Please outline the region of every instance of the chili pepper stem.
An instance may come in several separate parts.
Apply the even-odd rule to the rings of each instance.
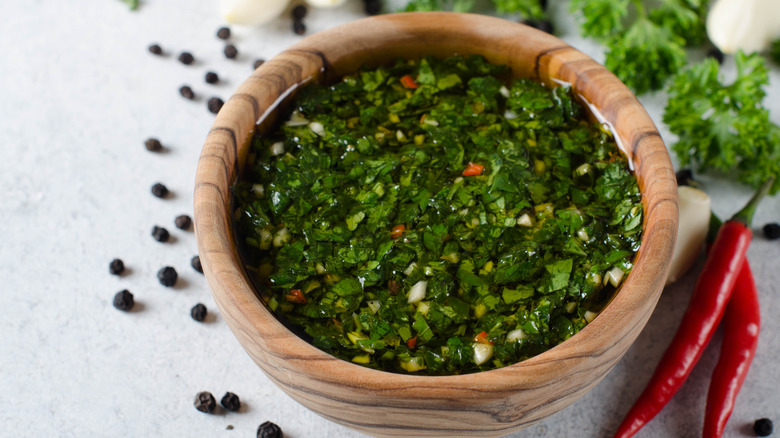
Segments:
[[[739,222],[747,227],[750,227],[755,210],[760,202],[767,193],[774,183],[775,178],[771,177],[755,192],[753,196],[743,208],[743,209],[736,213],[730,220]]]

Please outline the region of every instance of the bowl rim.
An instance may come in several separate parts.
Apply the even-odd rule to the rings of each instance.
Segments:
[[[377,394],[416,388],[423,382],[430,382],[460,397],[466,388],[476,396],[497,389],[523,390],[545,383],[531,378],[539,373],[550,376],[575,372],[582,360],[597,360],[610,349],[610,342],[630,345],[647,322],[658,299],[668,270],[676,237],[677,221],[676,181],[667,149],[650,117],[630,90],[611,73],[584,54],[557,38],[520,24],[482,15],[438,12],[392,14],[361,19],[307,37],[262,65],[240,86],[218,114],[204,144],[196,175],[194,213],[197,243],[203,267],[215,300],[231,329],[245,347],[251,343],[265,352],[249,352],[269,377],[279,370],[272,361],[285,360],[292,371],[309,375],[323,384],[372,381],[371,391]],[[638,178],[644,205],[643,236],[635,267],[613,299],[596,318],[570,339],[534,357],[502,368],[467,374],[437,376],[395,373],[369,368],[331,356],[288,331],[261,302],[254,291],[236,251],[230,218],[230,189],[246,154],[246,143],[253,135],[256,121],[268,122],[274,115],[266,111],[268,101],[277,102],[306,80],[289,82],[281,72],[301,71],[300,65],[317,64],[322,75],[339,75],[339,69],[351,69],[345,54],[331,55],[320,48],[324,39],[338,39],[355,32],[392,27],[409,31],[409,26],[439,20],[455,20],[473,32],[527,36],[542,48],[529,71],[544,83],[565,82],[599,110],[627,148],[624,152],[643,176]],[[605,362],[602,378],[619,360],[624,352]],[[260,88],[272,82],[280,92],[275,97]],[[586,390],[594,386],[598,381],[583,384]],[[361,46],[365,56],[371,57],[370,50]]]

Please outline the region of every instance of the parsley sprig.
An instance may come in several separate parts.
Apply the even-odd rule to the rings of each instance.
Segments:
[[[666,82],[687,63],[687,55],[683,47],[704,41],[706,37],[702,16],[705,2],[701,0],[663,0],[660,5],[650,8],[640,0],[572,0],[570,10],[581,15],[582,34],[602,41],[607,47],[605,66],[618,76],[621,80],[638,94],[661,89],[665,86]]]
[[[665,109],[664,121],[679,139],[672,147],[682,166],[690,165],[700,171],[715,171],[732,174],[740,181],[754,187],[758,187],[771,176],[780,175],[780,127],[770,122],[768,110],[763,106],[764,88],[768,83],[768,71],[763,57],[758,54],[746,55],[739,51],[735,57],[737,77],[732,84],[724,84],[720,76],[720,68],[715,60],[708,59],[685,70],[675,77],[669,89],[669,100]],[[771,191],[774,195],[780,188],[780,184],[776,181]]]
[[[127,4],[130,10],[134,10],[138,9],[140,1],[141,0],[119,0],[121,1],[126,4]]]

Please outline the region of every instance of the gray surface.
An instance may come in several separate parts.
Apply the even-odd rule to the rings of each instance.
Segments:
[[[26,0],[0,2],[0,133],[0,218],[0,298],[0,422],[3,436],[183,436],[253,436],[257,425],[268,419],[279,423],[288,437],[356,437],[360,435],[326,421],[289,399],[260,373],[219,317],[203,277],[188,266],[197,249],[193,233],[175,229],[174,216],[191,212],[194,171],[200,147],[213,118],[205,109],[205,99],[214,94],[226,98],[250,72],[254,57],[269,58],[297,40],[286,17],[261,29],[233,29],[241,55],[237,61],[226,60],[214,33],[222,23],[216,11],[216,0],[147,1],[133,14],[118,0]],[[695,275],[689,275],[663,295],[647,327],[631,350],[601,384],[571,407],[513,437],[605,436],[613,431],[650,376],[686,307]],[[727,436],[741,436],[755,418],[767,416],[780,421],[780,354],[777,349],[780,320],[770,317],[780,312],[779,275],[780,244],[757,238],[749,254],[761,294],[764,321],[759,350],[728,428]],[[708,380],[719,351],[720,332],[691,377],[667,408],[641,432],[640,436],[698,437]],[[226,390],[239,394],[245,406],[240,413],[200,414],[191,405],[196,391],[209,390],[219,398]],[[748,196],[748,190],[723,181],[706,181],[718,214],[728,217]],[[361,2],[354,0],[336,11],[312,11],[307,22],[311,32],[360,17]],[[121,313],[111,306],[112,295],[125,287],[134,292],[139,306],[130,314]],[[164,265],[173,265],[182,277],[176,289],[163,288],[154,275]],[[780,219],[780,202],[775,198],[767,200],[757,213],[756,224]],[[572,31],[560,30],[564,38],[601,61],[601,47],[578,39]],[[773,120],[780,123],[780,77],[776,68],[772,77]],[[108,275],[107,264],[114,256],[124,258],[130,272],[121,278]],[[159,156],[145,151],[142,142],[149,136],[158,136],[170,151]],[[212,312],[204,325],[190,319],[189,308],[202,301]],[[175,195],[166,201],[152,197],[148,188],[157,181],[165,182]],[[152,225],[166,226],[175,238],[164,245],[149,238]],[[642,98],[655,119],[659,121],[664,98],[660,95]],[[184,83],[190,84],[201,98],[194,103],[181,99],[177,90]],[[187,68],[174,60],[181,50],[191,50],[199,62]],[[203,83],[206,70],[216,70],[224,82],[215,86]],[[159,41],[168,55],[161,58],[148,54],[146,46]]]

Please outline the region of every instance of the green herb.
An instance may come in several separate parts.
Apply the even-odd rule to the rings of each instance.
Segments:
[[[606,273],[614,269],[629,273],[640,242],[642,207],[636,182],[610,133],[585,121],[585,112],[567,87],[550,89],[530,80],[504,81],[508,70],[475,56],[398,61],[392,65],[348,75],[334,84],[305,86],[295,97],[290,118],[274,134],[256,137],[243,179],[235,186],[237,230],[249,271],[254,273],[258,291],[275,313],[317,347],[346,360],[387,371],[438,374],[467,373],[509,365],[546,350],[572,336],[586,324],[585,312],[599,312],[616,290]],[[492,342],[490,361],[477,363],[474,344]]]
[[[737,76],[733,83],[725,85],[719,76],[720,68],[716,61],[708,59],[681,72],[674,80],[669,90],[670,97],[664,112],[664,122],[668,124],[671,131],[678,136],[678,141],[672,147],[682,166],[691,165],[702,172],[713,171],[735,175],[738,180],[753,187],[758,187],[770,177],[780,175],[780,128],[770,122],[768,110],[763,106],[764,88],[768,83],[768,72],[763,58],[757,54],[748,55],[738,52],[735,57]],[[775,194],[780,187],[776,181],[770,192]]]
[[[571,12],[581,13],[582,34],[602,41],[607,47],[605,66],[638,94],[663,88],[668,80],[688,62],[684,46],[701,43],[706,37],[703,16],[706,10],[706,0],[664,0],[660,2],[643,2],[639,0],[572,0]]]
[[[519,14],[522,18],[539,20],[545,18],[546,14],[542,6],[542,0],[489,0],[498,13],[505,14]],[[475,4],[475,0],[410,0],[404,9],[405,12],[419,11],[439,11],[470,12],[474,10]]]
[[[778,40],[773,41],[770,49],[770,56],[773,61],[777,64],[780,65],[780,39],[776,39]]]
[[[130,10],[136,10],[139,6],[140,0],[119,0],[127,4]]]

